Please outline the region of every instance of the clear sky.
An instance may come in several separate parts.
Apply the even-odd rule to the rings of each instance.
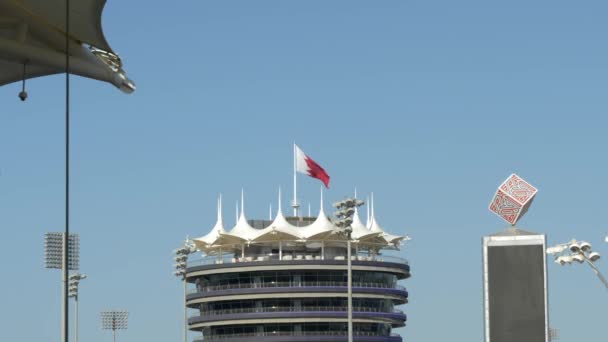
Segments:
[[[235,201],[244,187],[248,217],[265,217],[279,187],[290,197],[292,170],[291,142],[296,141],[331,174],[329,201],[339,199],[358,188],[360,194],[375,193],[378,221],[390,232],[415,238],[399,253],[410,260],[413,277],[404,283],[409,289],[408,326],[401,331],[408,341],[482,341],[481,236],[504,229],[505,224],[486,209],[497,186],[514,171],[539,188],[538,198],[519,226],[548,234],[549,244],[584,238],[608,258],[606,211],[608,64],[606,1],[471,1],[356,1],[110,1],[104,13],[104,30],[111,45],[122,57],[129,75],[139,87],[131,97],[106,84],[75,77],[72,90],[72,230],[81,235],[81,266],[89,278],[81,283],[80,339],[89,342],[108,341],[110,334],[100,330],[99,310],[126,309],[131,313],[129,330],[118,337],[125,341],[177,341],[181,335],[181,285],[172,274],[172,252],[187,236],[201,236],[213,226],[217,193],[224,193],[225,221],[232,224]],[[63,75],[28,81],[29,100],[22,104],[18,99],[19,83],[0,88],[0,255],[4,272],[0,286],[0,341],[59,339],[60,272],[43,269],[43,234],[64,229]],[[550,324],[561,331],[561,341],[601,340],[605,334],[608,292],[585,265],[562,267],[549,264]],[[318,181],[300,178],[301,199],[318,210]],[[608,261],[600,260],[598,266],[608,274]]]

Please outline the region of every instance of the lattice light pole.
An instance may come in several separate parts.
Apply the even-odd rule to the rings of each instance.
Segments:
[[[351,249],[351,240],[353,216],[355,212],[355,208],[364,204],[364,202],[360,200],[351,198],[348,198],[334,203],[334,206],[337,210],[334,215],[338,218],[334,223],[337,227],[341,228],[341,234],[345,234],[347,239],[347,282],[348,322],[348,342],[353,342],[352,302],[352,272]]]
[[[45,267],[51,269],[59,269],[63,270],[62,275],[62,321],[61,328],[62,342],[67,339],[67,320],[68,278],[69,270],[79,270],[79,234],[69,234],[67,239],[64,240],[65,234],[57,232],[45,233]],[[64,247],[64,243],[67,240],[67,251]],[[66,262],[68,267],[63,267]]]
[[[116,330],[126,330],[128,327],[128,311],[122,310],[113,310],[109,311],[101,311],[101,317],[102,329],[107,330],[112,330],[113,334],[113,341],[116,342]]]

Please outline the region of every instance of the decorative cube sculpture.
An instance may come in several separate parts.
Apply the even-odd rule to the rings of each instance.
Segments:
[[[490,205],[489,209],[512,225],[515,225],[520,218],[527,212],[538,190],[530,184],[515,174],[512,174],[498,189]]]

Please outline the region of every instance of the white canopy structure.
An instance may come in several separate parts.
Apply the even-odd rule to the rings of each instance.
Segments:
[[[252,227],[245,216],[244,203],[244,194],[241,194],[241,204],[240,213],[236,225],[227,232],[223,227],[221,197],[218,201],[218,211],[216,224],[206,235],[193,240],[198,250],[206,254],[214,254],[219,251],[243,250],[243,256],[245,245],[252,245],[261,246],[269,244],[284,243],[307,245],[325,245],[326,242],[335,245],[346,238],[338,233],[340,229],[334,225],[327,216],[323,208],[323,198],[321,194],[321,203],[319,213],[315,220],[307,226],[298,227],[289,222],[283,214],[281,206],[281,196],[279,192],[279,202],[277,214],[273,221],[265,227],[260,229]],[[372,202],[372,212],[369,227],[363,224],[357,210],[353,218],[351,239],[356,243],[358,248],[376,251],[385,248],[397,248],[399,243],[408,237],[389,234],[385,232],[376,220]]]
[[[65,0],[0,0],[0,86],[22,80],[65,72]],[[106,0],[79,0],[70,2],[70,24],[69,37],[70,73],[110,83],[126,93],[132,93],[135,89],[135,83],[126,77],[120,57],[111,49],[102,32],[101,17]]]

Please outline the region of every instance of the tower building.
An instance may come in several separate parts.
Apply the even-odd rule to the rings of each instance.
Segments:
[[[257,341],[290,342],[319,341],[330,342],[347,341],[347,241],[323,210],[323,200],[317,217],[285,217],[282,212],[279,198],[279,208],[274,220],[248,220],[245,215],[243,198],[236,226],[225,230],[220,200],[216,225],[205,235],[192,241],[203,257],[189,261],[186,273],[186,280],[191,288],[185,302],[192,314],[188,321],[189,330],[202,333],[195,341],[215,341],[234,342]],[[392,250],[397,250],[405,237],[387,234],[378,223],[372,211],[365,225],[356,211],[353,219],[351,240],[352,248],[353,337],[356,342],[401,342],[402,338],[392,330],[405,326],[406,315],[396,307],[408,302],[408,292],[399,282],[410,277],[410,267],[406,260],[386,254]]]
[[[546,248],[546,235],[529,232],[515,227],[510,227],[506,230],[483,238],[484,296],[484,316],[485,342],[510,342],[515,341],[538,342],[549,342],[548,308],[547,299],[547,273],[545,252]]]

